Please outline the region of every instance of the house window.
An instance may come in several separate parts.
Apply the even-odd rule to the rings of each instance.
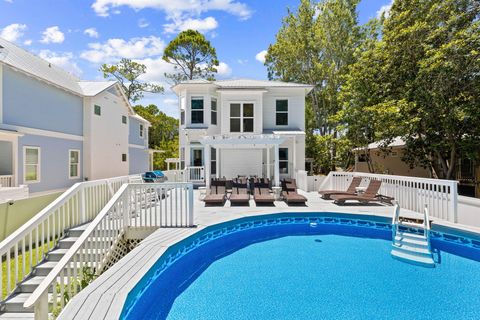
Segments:
[[[254,105],[251,103],[242,103],[244,104],[236,103],[232,103],[230,106],[230,132],[253,132],[254,126]]]
[[[143,124],[140,124],[139,127],[139,134],[140,138],[143,138],[144,136],[144,128]]]
[[[211,101],[211,124],[213,125],[217,125],[217,100],[214,98],[212,98]]]
[[[34,183],[40,181],[40,147],[24,147],[24,179],[25,183]]]
[[[100,116],[101,114],[101,107],[98,105],[94,105],[94,114]]]
[[[276,100],[276,125],[279,126],[284,126],[288,125],[288,100],[284,99],[280,99],[282,100]]]
[[[69,177],[70,179],[75,178],[79,178],[80,174],[80,165],[79,167],[80,161],[80,151],[78,150],[69,150]]]
[[[186,148],[182,147],[180,149],[180,169],[182,169],[182,171],[185,167],[185,149]]]
[[[181,125],[184,125],[185,123],[185,110],[181,110],[180,115],[180,121]]]
[[[123,153],[122,156],[122,162],[126,162],[127,160],[127,154]]]
[[[191,123],[194,124],[203,124],[204,122],[204,102],[203,97],[192,97],[191,102]]]
[[[212,175],[216,175],[216,167],[217,161],[216,150],[215,148],[211,148],[211,173]]]
[[[288,174],[288,148],[279,148],[279,168],[280,174]]]
[[[122,122],[123,124],[127,124],[127,117],[126,116],[122,116]]]

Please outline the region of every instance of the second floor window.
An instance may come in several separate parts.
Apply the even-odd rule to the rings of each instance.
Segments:
[[[94,105],[94,114],[100,116],[101,114],[101,107],[98,105]]]
[[[191,123],[194,124],[203,124],[204,122],[204,102],[203,97],[192,97],[191,102]]]
[[[127,124],[127,117],[126,116],[122,116],[122,122],[123,124]]]
[[[286,99],[278,99],[280,100],[276,100],[276,124],[277,126],[281,126],[288,125],[288,100]]]
[[[217,100],[214,98],[212,98],[211,103],[211,124],[213,125],[217,125]]]
[[[141,123],[139,126],[139,135],[142,139],[144,136],[144,127]]]
[[[253,103],[231,103],[230,106],[230,132],[254,132],[254,107]]]

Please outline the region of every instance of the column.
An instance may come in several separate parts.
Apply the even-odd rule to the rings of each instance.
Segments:
[[[221,148],[219,147],[217,148],[216,149],[216,178],[218,179],[220,176],[220,153]]]
[[[206,144],[205,146],[204,144],[204,171],[206,188],[208,189],[210,186],[210,174],[211,164],[210,155],[211,149],[210,145]]]
[[[267,153],[266,159],[267,169],[267,177],[269,180],[271,176],[270,173],[271,173],[270,170],[270,146],[267,145],[266,151]]]
[[[275,144],[274,149],[274,154],[275,152],[274,159],[274,178],[275,186],[279,187],[280,186],[280,182],[279,163],[279,145],[277,144]]]
[[[294,171],[292,177],[296,178],[297,167],[296,164],[296,138],[294,135],[293,140],[293,166],[292,170]]]

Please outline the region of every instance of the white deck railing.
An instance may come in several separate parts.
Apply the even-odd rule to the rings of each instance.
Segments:
[[[185,175],[187,179],[187,181],[192,182],[205,182],[204,169],[204,167],[202,166],[190,166],[185,169],[186,171]]]
[[[35,319],[47,319],[49,310],[49,302],[53,303],[53,309],[62,308],[66,302],[64,298],[66,295],[70,299],[80,291],[79,280],[87,268],[96,274],[100,274],[108,259],[109,255],[123,234],[131,227],[188,227],[193,226],[193,185],[189,183],[162,183],[160,184],[124,184],[90,224],[80,237],[62,258],[24,304],[26,308],[34,307],[35,313]],[[48,298],[48,292],[54,292],[50,302]]]
[[[375,174],[356,172],[330,172],[326,179],[320,187],[320,190],[328,189],[337,190],[346,190],[351,182],[354,176],[359,176],[363,177],[362,186],[368,185],[369,180],[381,180],[382,184],[379,193],[386,196],[393,197],[398,203],[400,207],[420,213],[424,211],[425,204],[428,206],[430,216],[450,221],[455,223],[459,221],[457,212],[458,200],[457,181],[401,176]]]
[[[0,261],[6,261],[6,270],[0,269],[0,301],[13,292],[17,285],[29,275],[31,270],[41,262],[49,251],[55,247],[58,242],[65,234],[65,230],[92,220],[96,216],[122,184],[128,182],[128,176],[89,181],[75,184],[13,233],[0,243]],[[30,253],[27,260],[27,251]],[[2,287],[4,282],[7,288]]]
[[[13,175],[0,175],[0,187],[14,187]]]

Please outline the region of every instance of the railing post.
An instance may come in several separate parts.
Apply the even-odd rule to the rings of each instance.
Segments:
[[[125,191],[125,193],[123,201],[123,212],[124,226],[126,232],[130,224],[130,218],[129,220],[130,214],[130,187],[128,187]]]
[[[450,222],[457,223],[458,221],[458,194],[457,181],[452,181],[450,188],[450,201],[448,214],[448,219]]]
[[[193,194],[193,186],[194,185],[190,184],[188,186],[189,199],[188,197],[188,220],[189,220],[188,224],[190,227],[194,225],[193,216],[193,203],[194,199]]]
[[[37,302],[34,307],[34,316],[35,320],[44,320],[48,319],[48,291],[45,291],[39,298]]]
[[[80,214],[81,219],[81,223],[83,223],[87,221],[87,216],[86,212],[85,199],[84,188],[82,185],[79,191],[79,193],[78,205],[79,205],[78,209]]]

